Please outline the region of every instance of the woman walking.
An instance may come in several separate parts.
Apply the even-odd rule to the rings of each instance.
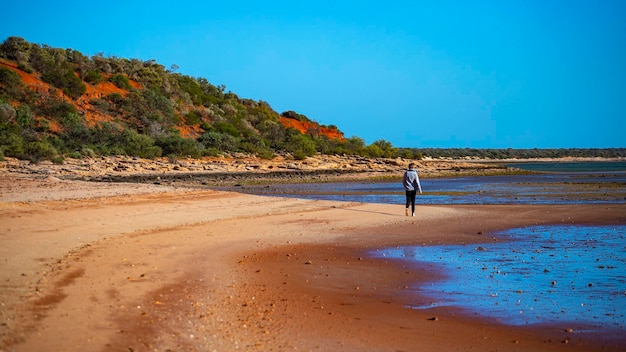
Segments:
[[[417,171],[414,168],[414,164],[410,163],[408,166],[408,170],[405,171],[403,178],[403,186],[405,190],[406,196],[406,203],[405,216],[408,216],[409,210],[409,206],[411,206],[411,210],[412,216],[415,216],[415,200],[418,189],[421,195],[422,191]]]

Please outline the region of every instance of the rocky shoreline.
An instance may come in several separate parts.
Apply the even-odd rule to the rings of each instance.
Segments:
[[[349,156],[318,155],[304,160],[292,160],[282,157],[266,160],[254,157],[245,156],[221,158],[185,159],[144,159],[132,157],[110,157],[75,159],[67,159],[61,164],[55,164],[49,161],[37,163],[10,158],[0,162],[0,175],[39,177],[52,177],[65,180],[75,180],[105,182],[127,182],[193,186],[224,186],[238,184],[323,182],[348,180],[395,179],[406,169],[409,163],[415,163],[422,177],[435,177],[519,173],[519,170],[505,166],[499,163],[485,163],[473,161],[449,160],[411,160],[399,158],[392,159]]]
[[[307,350],[380,351],[414,350],[416,346],[437,350],[506,350],[545,351],[624,351],[624,331],[591,331],[572,325],[509,326],[477,316],[464,315],[452,305],[425,310],[406,309],[417,297],[409,285],[437,280],[437,271],[366,256],[375,249],[404,245],[493,243],[493,233],[502,229],[542,224],[623,224],[626,204],[500,205],[421,205],[415,217],[406,217],[400,205],[266,196],[224,191],[210,185],[228,177],[231,182],[290,182],[384,178],[397,180],[410,160],[319,157],[300,161],[275,159],[266,161],[249,158],[186,160],[145,160],[130,158],[67,159],[62,165],[45,162],[35,164],[10,158],[0,161],[0,220],[4,227],[0,251],[0,280],[5,284],[0,293],[0,351],[209,350]],[[502,166],[505,162],[423,160],[416,163],[423,177],[518,172]]]

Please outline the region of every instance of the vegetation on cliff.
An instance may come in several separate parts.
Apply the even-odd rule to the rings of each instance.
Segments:
[[[359,137],[345,138],[337,127],[321,125],[294,111],[275,112],[267,102],[241,98],[221,85],[214,85],[204,78],[179,74],[175,65],[168,69],[153,60],[146,61],[97,55],[88,57],[73,49],[63,49],[31,43],[20,37],[9,37],[0,46],[0,158],[8,156],[35,161],[46,159],[61,162],[64,157],[81,158],[86,156],[123,155],[151,158],[160,156],[181,157],[196,157],[238,153],[250,154],[269,159],[278,154],[300,159],[320,153],[383,157],[420,158],[425,155],[455,157],[481,154],[514,156],[511,150],[491,152],[470,149],[422,150],[395,147],[383,139],[368,145]],[[606,151],[611,156],[625,156],[624,149]]]
[[[0,148],[2,155],[34,160],[48,159],[61,160],[65,156],[77,157],[103,155],[130,155],[150,158],[159,156],[192,157],[239,152],[270,158],[277,153],[288,154],[297,159],[320,153],[376,156],[391,155],[393,151],[381,149],[391,145],[378,141],[367,147],[359,137],[345,138],[336,126],[324,126],[312,121],[305,116],[292,111],[279,114],[266,102],[241,98],[223,86],[215,86],[206,79],[187,76],[176,72],[176,66],[168,69],[152,60],[145,61],[96,55],[90,58],[73,49],[62,49],[30,43],[20,37],[9,37],[0,46]]]

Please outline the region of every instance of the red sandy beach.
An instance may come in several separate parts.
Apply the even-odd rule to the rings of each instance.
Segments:
[[[438,274],[404,266],[392,260],[367,258],[367,250],[397,245],[459,243],[478,243],[493,240],[489,233],[513,227],[540,224],[580,224],[625,223],[626,205],[558,205],[420,206],[415,217],[404,217],[403,206],[278,198],[159,185],[118,183],[112,184],[62,180],[52,177],[4,173],[0,178],[0,261],[0,330],[2,351],[226,351],[238,350],[265,351],[468,351],[620,351],[626,348],[625,338],[607,339],[593,333],[580,333],[565,325],[539,328],[498,325],[448,307],[419,310],[405,309],[410,297],[415,304],[415,294],[405,287]]]

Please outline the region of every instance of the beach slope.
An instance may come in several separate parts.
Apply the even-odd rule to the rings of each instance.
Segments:
[[[436,278],[438,274],[419,268],[402,267],[398,261],[368,258],[366,251],[393,245],[459,243],[480,243],[493,240],[490,233],[510,227],[559,223],[625,223],[625,205],[481,206],[420,206],[415,217],[405,217],[403,206],[278,198],[169,186],[119,183],[109,184],[7,175],[0,180],[0,224],[0,283],[1,351],[167,351],[298,350],[391,351],[516,350],[520,351],[623,350],[626,344],[623,339],[608,340],[593,334],[582,334],[564,327],[508,327],[446,307],[429,310],[413,310],[404,308],[409,300],[415,301],[415,293],[405,288],[417,281]]]

